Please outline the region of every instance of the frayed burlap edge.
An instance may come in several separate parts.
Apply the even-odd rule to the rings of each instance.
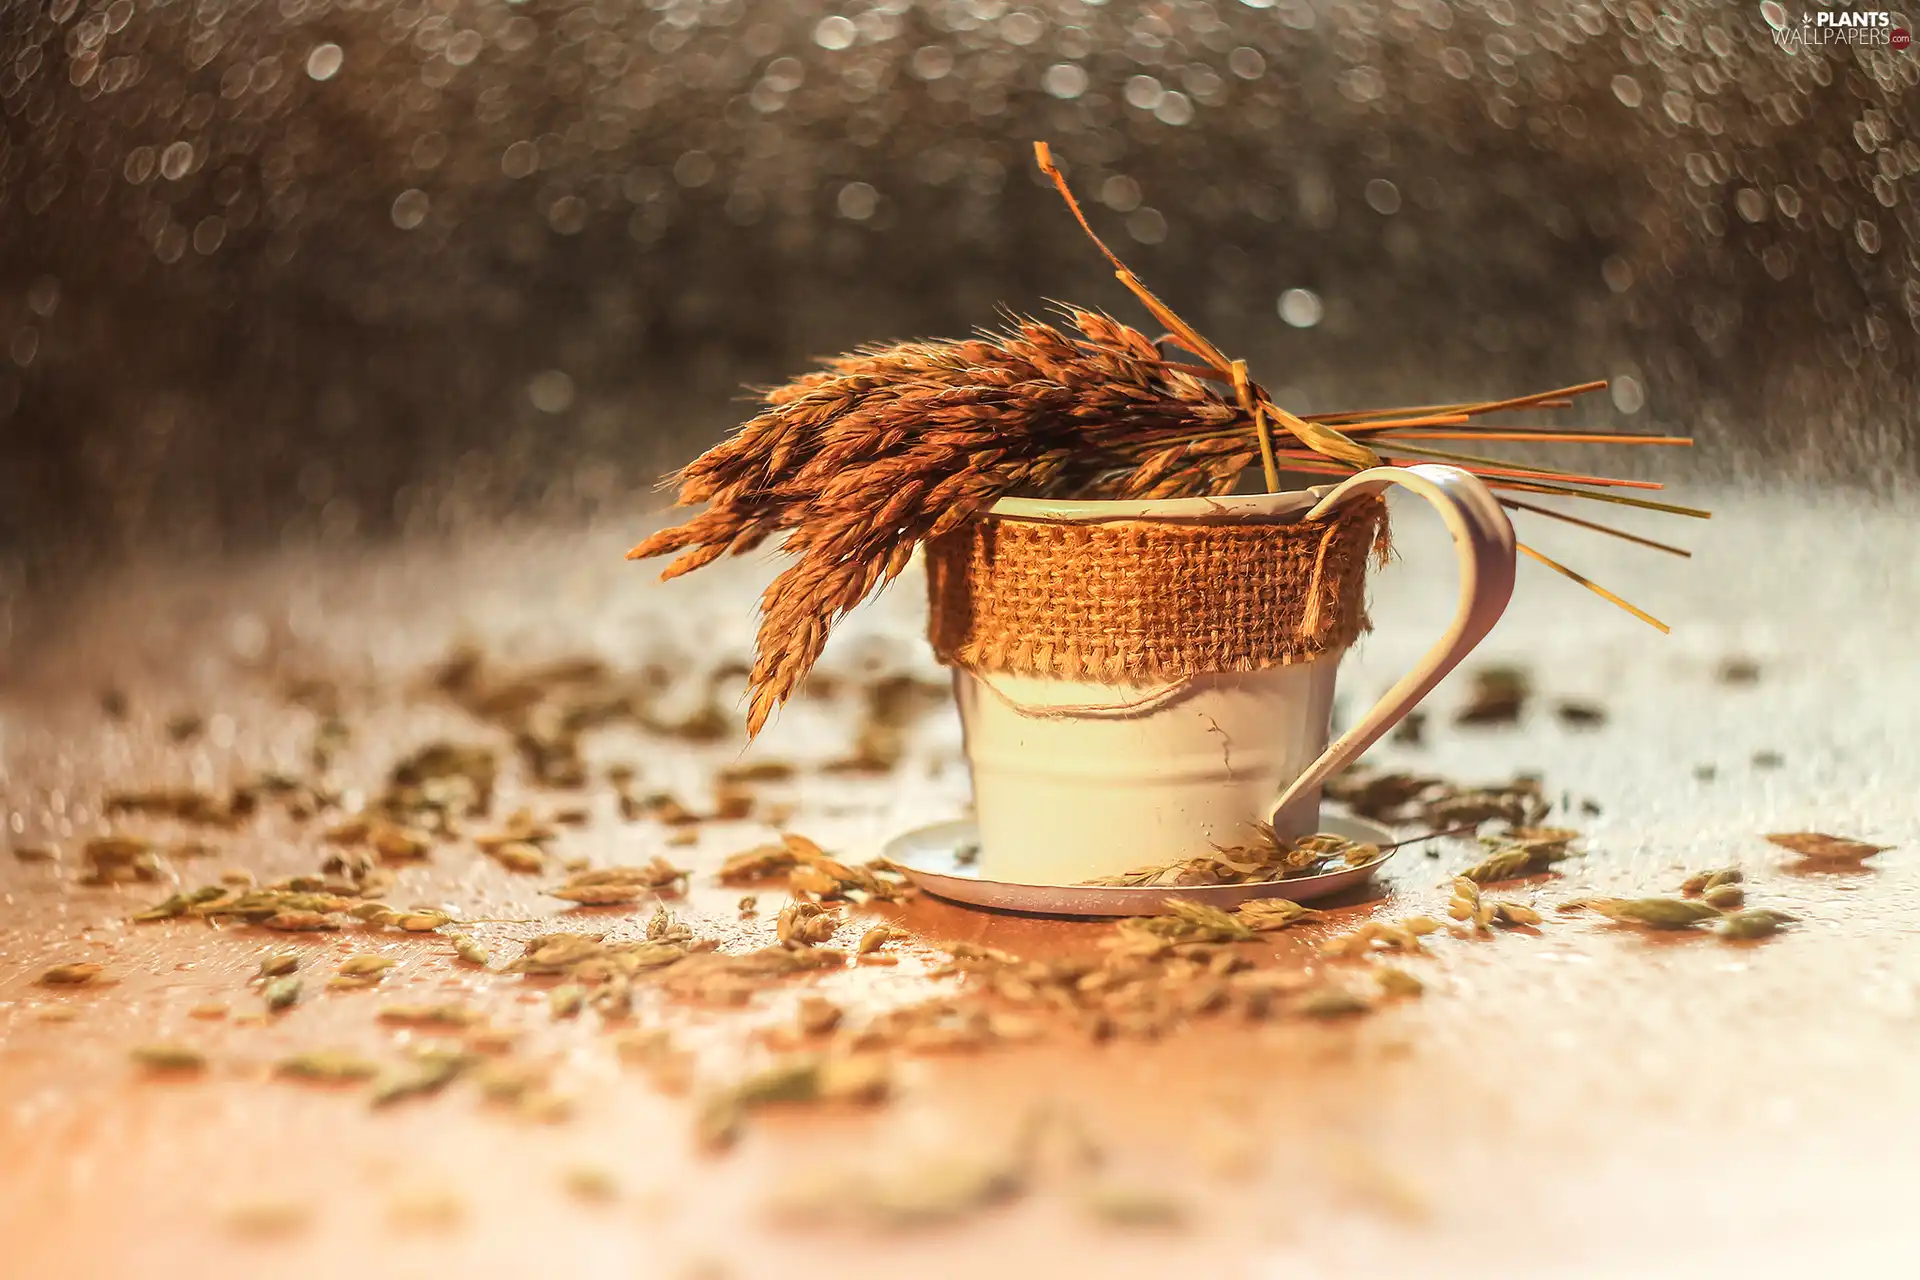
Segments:
[[[1386,503],[1374,496],[1351,502],[1323,521],[1291,523],[1132,521],[1068,523],[984,516],[927,544],[931,642],[941,662],[983,672],[1145,685],[1210,672],[1243,672],[1302,662],[1347,646],[1370,628],[1364,603],[1369,552],[1385,558]]]

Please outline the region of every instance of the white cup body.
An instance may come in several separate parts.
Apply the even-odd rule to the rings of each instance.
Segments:
[[[1266,821],[1283,790],[1318,758],[1327,746],[1335,678],[1341,651],[1330,651],[1312,661],[1254,672],[1203,674],[1159,690],[1123,685],[955,671],[955,681],[981,839],[979,870],[984,878],[1031,884],[1072,884],[1250,842],[1253,824]],[[1317,787],[1294,797],[1273,823],[1282,839],[1317,831],[1320,795]]]

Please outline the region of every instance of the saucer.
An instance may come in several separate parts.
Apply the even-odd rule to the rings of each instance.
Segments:
[[[937,897],[972,906],[1034,914],[1106,917],[1160,914],[1167,899],[1186,899],[1229,910],[1248,900],[1278,896],[1304,903],[1363,883],[1396,851],[1389,848],[1372,862],[1321,874],[1268,882],[1171,887],[1151,886],[1034,885],[983,879],[972,862],[979,845],[976,823],[964,820],[926,826],[895,837],[882,852],[918,886]],[[1384,847],[1394,843],[1397,837],[1384,826],[1356,818],[1326,815],[1319,829],[1352,840]]]

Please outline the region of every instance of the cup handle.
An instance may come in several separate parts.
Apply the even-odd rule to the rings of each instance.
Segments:
[[[1457,613],[1440,641],[1349,730],[1288,786],[1268,813],[1271,822],[1298,797],[1313,790],[1360,755],[1404,717],[1484,638],[1501,616],[1511,596],[1515,578],[1515,537],[1509,520],[1489,490],[1473,474],[1448,465],[1422,464],[1404,468],[1384,467],[1365,470],[1332,487],[1304,518],[1318,519],[1353,497],[1377,494],[1396,484],[1418,494],[1436,509],[1452,535],[1459,567],[1460,591]]]

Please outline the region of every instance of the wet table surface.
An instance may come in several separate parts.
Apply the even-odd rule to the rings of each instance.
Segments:
[[[1875,1264],[1920,1256],[1908,1200],[1920,1163],[1920,752],[1914,745],[1917,520],[1835,499],[1709,496],[1720,517],[1691,528],[1691,563],[1548,528],[1528,536],[1674,624],[1663,638],[1561,580],[1523,565],[1517,603],[1471,665],[1522,664],[1536,687],[1518,725],[1457,726],[1468,681],[1458,676],[1429,699],[1423,743],[1382,746],[1377,762],[1475,782],[1538,773],[1585,854],[1501,893],[1544,909],[1539,929],[1435,935],[1406,966],[1428,982],[1426,995],[1343,1021],[1202,1019],[1153,1041],[1057,1036],[965,1054],[900,1056],[888,1103],[764,1109],[722,1155],[694,1143],[695,1097],[764,1060],[804,994],[828,996],[856,1021],[969,980],[928,976],[940,942],[974,941],[1037,958],[1093,952],[1109,926],[981,914],[924,897],[883,911],[912,934],[895,965],[852,967],[780,984],[741,1009],[688,1008],[643,997],[632,1025],[667,1027],[695,1064],[684,1090],[622,1064],[597,1016],[551,1019],[545,985],[498,971],[526,936],[553,927],[638,935],[652,906],[573,912],[458,841],[403,869],[390,900],[454,907],[497,955],[491,973],[460,966],[437,934],[289,934],[125,919],[170,887],[76,885],[82,842],[109,829],[212,844],[212,857],[167,863],[187,886],[240,866],[264,879],[314,870],[321,829],[270,806],[229,833],[100,814],[107,791],[152,785],[221,787],[268,769],[304,769],[318,717],[286,697],[290,681],[331,681],[352,734],[333,767],[348,805],[377,791],[391,762],[429,739],[504,742],[421,681],[463,639],[506,666],[592,653],[622,672],[654,665],[685,676],[660,695],[675,715],[699,708],[710,671],[747,653],[764,564],[729,565],[665,587],[619,557],[634,528],[599,527],[340,556],[296,552],[211,569],[152,565],[17,613],[0,700],[0,794],[11,847],[55,846],[51,864],[0,858],[0,1229],[10,1275],[749,1276],[877,1270],[932,1276],[1080,1269],[1114,1275],[1748,1275]],[[799,763],[796,779],[755,785],[764,813],[857,860],[903,829],[962,814],[968,792],[951,705],[926,696],[891,773],[849,776],[818,767],[854,750],[863,686],[887,671],[934,678],[913,581],[847,623],[825,664],[840,676],[744,752],[736,731],[703,745],[618,724],[587,734],[588,787],[555,793],[506,770],[496,808],[586,806],[591,820],[559,835],[557,853],[606,865],[665,855],[695,873],[675,911],[738,950],[770,941],[779,889],[747,920],[711,874],[721,858],[774,834],[758,820],[700,823],[686,845],[661,821],[622,819],[601,772],[616,761],[701,810],[720,767],[765,759]],[[285,1054],[334,1046],[388,1061],[427,1034],[380,1023],[374,1010],[390,1001],[470,1001],[550,1075],[570,1114],[535,1116],[483,1102],[469,1087],[375,1111],[362,1090],[302,1087],[271,1076]],[[935,1227],[891,1231],[791,1209],[792,1191],[829,1172],[1004,1150],[1042,1113],[1099,1157],[1095,1173],[1058,1151],[1035,1158],[1024,1193]],[[1343,718],[1384,689],[1444,621],[1452,585],[1438,531],[1410,510],[1395,532],[1404,558],[1375,582],[1375,629],[1342,671]],[[1760,944],[1645,933],[1550,909],[1580,894],[1671,894],[1691,870],[1739,865],[1753,902],[1798,914],[1801,924]],[[1440,914],[1449,876],[1477,855],[1460,841],[1404,851],[1320,923],[1243,946],[1258,964],[1327,970],[1314,945],[1373,915]],[[1809,871],[1761,835],[1822,830],[1895,846],[1856,872]],[[284,944],[307,953],[308,995],[270,1020],[250,979],[263,951]],[[129,1046],[165,1039],[204,1049],[208,1071],[156,1080],[128,1062]],[[1179,1225],[1121,1224],[1089,1211],[1092,1184],[1180,1210]],[[338,959],[365,950],[399,961],[375,992],[322,990]],[[49,964],[101,962],[110,983],[73,990],[34,984]],[[1602,724],[1570,724],[1557,710],[1567,700],[1603,707]],[[204,727],[177,743],[165,724],[190,711]],[[1730,656],[1757,663],[1756,681],[1723,679]],[[125,693],[122,719],[101,710],[107,688]]]

